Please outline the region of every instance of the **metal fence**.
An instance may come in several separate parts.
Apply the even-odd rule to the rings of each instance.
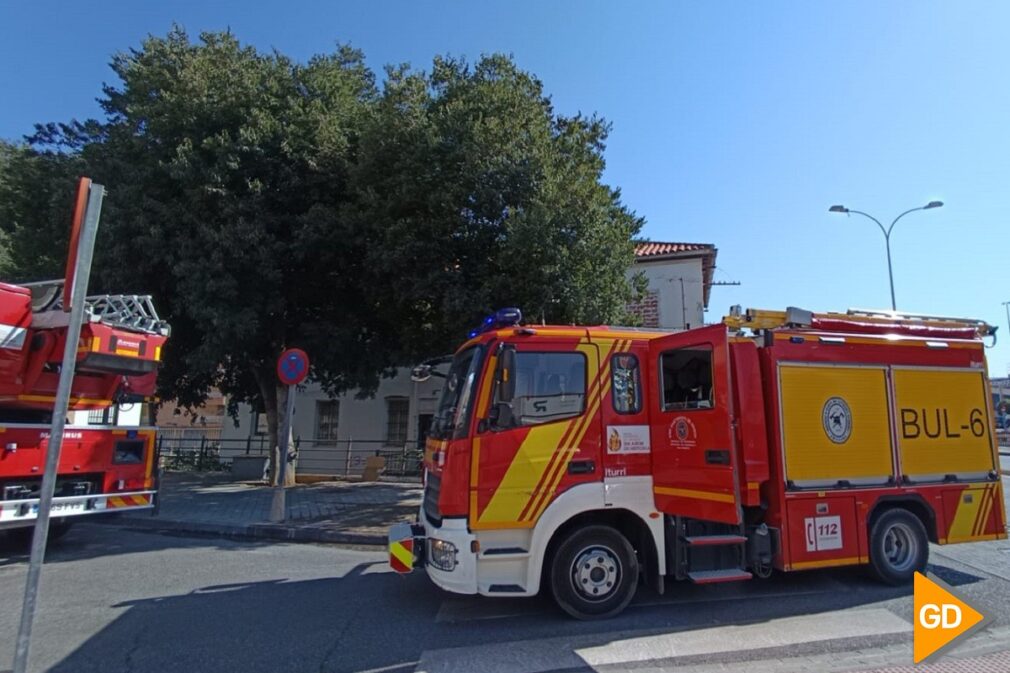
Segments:
[[[321,440],[296,438],[294,443],[295,465],[298,473],[337,476],[361,476],[369,457],[380,456],[386,460],[382,475],[412,478],[420,478],[423,468],[423,452],[413,440],[400,447],[390,445],[385,440]],[[158,448],[160,466],[164,469],[201,471],[229,469],[233,460],[238,457],[256,457],[269,458],[271,453],[269,440],[264,434],[244,439],[222,439],[209,436],[193,437],[159,437]]]
[[[423,469],[423,452],[413,440],[400,447],[390,446],[386,440],[320,440],[295,438],[296,467],[297,473],[339,476],[360,476],[363,472],[368,458],[374,456],[385,457],[384,475],[419,479]],[[163,469],[204,471],[229,469],[233,460],[238,456],[270,457],[269,439],[263,435],[240,439],[221,439],[212,434],[193,436],[161,434],[158,440],[159,464]],[[998,430],[996,436],[1002,453],[1010,453],[1010,431]]]

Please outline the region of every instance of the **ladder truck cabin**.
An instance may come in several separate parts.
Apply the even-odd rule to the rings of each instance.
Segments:
[[[865,311],[820,314],[802,311],[735,310],[721,323],[676,333],[616,327],[522,326],[518,309],[500,310],[463,344],[449,363],[439,407],[426,445],[424,497],[417,523],[394,526],[389,535],[390,565],[401,573],[423,567],[433,582],[447,591],[494,596],[532,596],[545,588],[566,612],[580,619],[617,615],[631,600],[641,579],[661,593],[671,580],[705,583],[738,581],[807,569],[866,564],[884,583],[903,584],[926,567],[929,545],[1007,538],[983,342],[996,329],[981,321]],[[431,363],[415,368],[415,379],[432,374]]]
[[[33,526],[37,516],[40,489],[69,315],[63,308],[63,282],[58,281],[23,285],[0,284],[0,520],[0,531]],[[107,409],[118,403],[146,401],[154,395],[156,372],[170,327],[159,318],[148,296],[88,296],[70,398],[70,411]],[[66,425],[52,508],[51,535],[63,534],[74,517],[84,515],[153,507],[155,492],[155,429],[150,427],[103,427]]]

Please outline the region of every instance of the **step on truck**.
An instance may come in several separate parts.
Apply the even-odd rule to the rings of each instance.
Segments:
[[[63,281],[18,285],[0,283],[0,531],[34,526],[37,515],[53,410],[70,314],[63,310]],[[148,296],[102,295],[87,298],[70,399],[70,411],[107,411],[118,403],[142,403],[154,397],[157,371],[170,328],[157,314]],[[157,460],[154,428],[81,425],[66,424],[51,513],[51,535],[61,535],[78,516],[151,508],[155,505]]]
[[[615,616],[631,601],[641,580],[661,593],[672,579],[702,584],[747,580],[806,569],[865,565],[883,582],[903,585],[926,566],[930,545],[1007,538],[984,346],[996,329],[982,321],[867,311],[834,312],[735,310],[721,323],[676,333],[616,327],[523,326],[518,309],[499,310],[459,348],[443,373],[429,363],[415,368],[414,377],[445,376],[444,388],[426,445],[424,493],[417,523],[396,525],[389,533],[390,565],[400,573],[423,567],[434,584],[453,593],[529,597],[545,588],[571,616],[587,619]]]

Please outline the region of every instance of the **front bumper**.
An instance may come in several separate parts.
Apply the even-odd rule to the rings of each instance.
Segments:
[[[155,490],[108,493],[75,496],[62,496],[53,498],[50,513],[50,518],[59,519],[84,515],[146,509],[152,509],[154,505]],[[0,529],[9,529],[32,526],[38,517],[40,498],[13,500],[0,500]]]
[[[466,519],[444,519],[440,527],[434,527],[430,523],[398,524],[389,530],[390,566],[399,573],[407,573],[416,568],[424,568],[432,581],[441,588],[454,593],[477,594],[476,554],[472,550],[475,537],[468,530]],[[442,549],[433,549],[433,545],[439,545]]]

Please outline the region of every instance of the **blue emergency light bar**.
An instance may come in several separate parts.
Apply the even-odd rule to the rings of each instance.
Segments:
[[[520,309],[515,307],[511,307],[501,309],[486,317],[479,327],[470,331],[468,337],[472,338],[482,333],[490,330],[499,328],[519,325],[522,320],[522,315]]]

